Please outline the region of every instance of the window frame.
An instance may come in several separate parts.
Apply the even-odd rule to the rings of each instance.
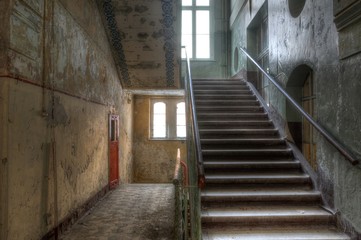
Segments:
[[[179,141],[180,140],[186,140],[186,137],[178,137],[177,134],[177,104],[183,102],[185,103],[185,100],[182,98],[173,98],[155,97],[149,99],[149,108],[150,106],[149,113],[149,140],[164,141],[175,140]],[[153,126],[154,108],[154,104],[161,102],[165,103],[166,107],[166,136],[164,137],[153,137]]]
[[[183,12],[183,10],[188,10],[192,11],[192,57],[189,59],[192,61],[214,61],[215,59],[214,43],[215,23],[214,2],[214,0],[209,0],[209,6],[196,6],[196,0],[192,0],[192,6],[183,6],[181,1],[181,12]],[[210,22],[209,21],[210,27],[210,31],[209,29],[210,37],[210,57],[208,58],[197,58],[196,55],[197,48],[196,45],[197,43],[195,35],[196,37],[196,31],[196,14],[197,10],[209,10]],[[184,58],[182,53],[181,57],[184,62],[185,58],[185,56]],[[182,38],[183,34],[181,31],[181,36]],[[189,49],[186,50],[189,51]],[[182,25],[182,20],[181,23]]]

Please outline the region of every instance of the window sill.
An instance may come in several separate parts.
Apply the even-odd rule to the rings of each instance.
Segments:
[[[147,140],[154,141],[184,141],[187,139],[185,138],[150,138]]]
[[[216,60],[214,59],[190,59],[190,62],[216,62]],[[182,62],[187,62],[185,61],[187,60],[182,58]]]

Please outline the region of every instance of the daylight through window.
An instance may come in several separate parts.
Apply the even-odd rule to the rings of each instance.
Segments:
[[[184,100],[177,98],[172,99],[151,99],[150,134],[150,138],[156,140],[169,140],[184,139],[186,136],[186,126],[185,105]]]
[[[211,59],[211,0],[182,0],[182,46],[186,46],[188,55],[190,58],[197,59]],[[182,52],[182,57],[185,58],[185,54],[186,53]]]

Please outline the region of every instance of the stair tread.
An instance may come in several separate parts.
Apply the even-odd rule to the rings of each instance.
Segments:
[[[274,152],[292,152],[292,149],[286,148],[285,150],[284,148],[278,149],[274,148],[270,149],[266,149],[259,148],[255,149],[206,149],[202,150],[202,153],[234,153],[238,152],[240,153],[245,152],[243,153],[250,152],[265,152],[269,153]]]
[[[281,179],[294,178],[309,178],[309,175],[302,173],[286,173],[288,174],[282,173],[263,173],[259,174],[251,173],[245,172],[247,173],[232,173],[226,174],[214,173],[210,173],[206,175],[206,179],[218,179],[222,178],[227,179],[246,178],[260,178],[258,179],[267,178],[277,178]]]
[[[273,189],[265,188],[263,189],[256,189],[258,190],[250,189],[246,190],[230,189],[208,189],[202,190],[201,194],[202,198],[204,196],[217,196],[221,197],[226,196],[271,196],[269,195],[276,196],[293,195],[291,196],[309,195],[320,196],[320,192],[318,191],[313,190],[281,189],[283,190],[277,189]]]
[[[344,233],[340,231],[334,226],[290,226],[286,227],[282,226],[278,227],[255,227],[218,227],[204,228],[202,229],[203,235],[203,240],[327,240],[349,240],[350,238]]]
[[[273,128],[271,129],[264,128],[260,129],[255,129],[239,128],[235,128],[221,129],[217,129],[208,128],[204,129],[201,129],[198,131],[203,132],[219,132],[224,133],[231,132],[278,132],[278,129]]]
[[[215,123],[219,124],[230,123],[255,123],[253,124],[262,123],[272,123],[272,121],[270,120],[257,120],[253,121],[252,119],[252,121],[248,120],[218,120],[220,121],[216,120],[201,120],[197,122],[202,123]]]
[[[227,207],[213,207],[205,209],[202,209],[202,217],[206,216],[219,217],[237,216],[242,217],[242,216],[247,217],[258,217],[263,216],[267,217],[276,216],[292,216],[296,215],[305,216],[313,216],[317,215],[322,216],[334,216],[330,213],[319,206],[299,205],[294,205],[296,206],[290,205],[257,205],[255,206],[251,205],[247,206]]]
[[[267,115],[267,113],[263,112],[255,112],[257,113],[251,112],[230,112],[232,113],[226,112],[211,112],[213,113],[206,112],[202,112],[197,114],[204,115],[257,115],[255,116],[262,115]]]
[[[283,161],[204,161],[204,164],[206,167],[215,166],[234,167],[248,165],[256,167],[256,166],[263,165],[276,165],[274,166],[281,165],[299,165],[300,163],[299,161],[291,160],[287,161],[288,160]]]
[[[213,139],[215,138],[209,139],[205,138],[200,140],[202,141],[200,142],[221,142],[225,143],[242,142],[264,142],[269,142],[276,141],[283,142],[286,140],[283,138],[236,138],[218,139]]]

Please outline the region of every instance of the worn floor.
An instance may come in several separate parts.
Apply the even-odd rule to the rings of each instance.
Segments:
[[[170,184],[130,184],[121,186],[103,199],[100,203],[85,216],[81,219],[68,231],[61,236],[60,240],[80,240],[78,239],[97,240],[164,240],[173,239],[174,227],[174,187]]]

